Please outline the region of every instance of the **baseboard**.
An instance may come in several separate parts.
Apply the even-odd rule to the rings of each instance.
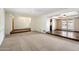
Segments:
[[[34,32],[45,34],[47,32],[35,31],[31,31]]]
[[[15,29],[10,32],[10,34],[20,33],[27,32],[31,32],[31,28],[27,28],[23,29]]]
[[[0,39],[0,47],[4,39],[4,36],[1,41]]]
[[[63,31],[74,32],[79,33],[79,31],[71,30],[67,30],[59,29],[54,30],[57,31]]]
[[[0,45],[1,45],[5,37],[4,36],[2,31],[0,34]]]

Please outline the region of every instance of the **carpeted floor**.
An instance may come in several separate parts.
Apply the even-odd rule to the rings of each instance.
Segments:
[[[13,34],[9,36],[7,36],[0,47],[0,51],[78,51],[79,49],[79,42],[67,39],[55,36],[47,34],[45,34],[34,32],[24,32],[26,33],[21,33]]]

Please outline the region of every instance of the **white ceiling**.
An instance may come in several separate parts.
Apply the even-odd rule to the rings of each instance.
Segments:
[[[66,8],[5,8],[6,12],[10,12],[20,14],[24,14],[32,16],[37,16],[47,14],[54,12],[56,12],[64,9]]]
[[[6,13],[7,12],[10,12],[16,14],[23,14],[31,16],[36,16],[43,15],[47,14],[52,13],[63,11],[63,10],[68,12],[69,11],[79,11],[79,8],[5,8]]]

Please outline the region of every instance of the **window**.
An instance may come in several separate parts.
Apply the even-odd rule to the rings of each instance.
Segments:
[[[74,20],[70,19],[69,21],[68,19],[68,30],[74,30]]]
[[[66,30],[67,28],[67,21],[66,20],[62,20],[62,29]]]
[[[74,30],[74,20],[73,19],[69,19],[67,20],[62,20],[62,29],[67,30]]]

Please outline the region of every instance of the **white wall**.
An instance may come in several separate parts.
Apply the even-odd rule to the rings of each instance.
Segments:
[[[0,46],[3,40],[4,40],[5,34],[5,29],[4,31],[5,27],[5,14],[4,9],[0,8]]]
[[[14,27],[15,29],[28,28],[31,27],[32,28],[31,26],[32,26],[30,22],[27,22],[27,20],[26,21],[22,21],[22,19],[18,19],[19,17],[31,17],[26,15],[18,15],[18,14],[9,13],[9,12],[7,12],[5,13],[5,33],[6,33],[6,35],[9,35],[12,30],[12,16],[14,16],[15,19],[15,26]],[[30,23],[27,25],[27,23]],[[17,23],[19,21],[19,23]],[[33,22],[32,20],[31,22]],[[21,25],[20,23],[22,23]],[[25,24],[26,23],[26,24]],[[26,25],[26,26],[25,25]]]
[[[8,35],[9,35],[12,30],[12,22],[11,15],[9,13],[5,13],[5,34]]]
[[[49,22],[49,19],[47,17],[41,16],[39,17],[33,17],[32,20],[32,26],[31,26],[33,31],[44,32],[45,31],[49,31],[49,24],[48,26]]]
[[[18,16],[14,17],[14,27],[15,29],[19,29],[30,28],[31,20],[31,19],[32,18],[28,17],[27,17]]]

